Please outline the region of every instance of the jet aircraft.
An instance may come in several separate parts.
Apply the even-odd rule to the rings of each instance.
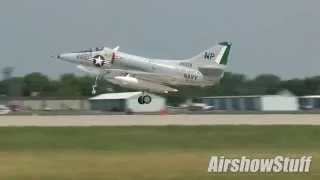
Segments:
[[[96,94],[97,81],[99,78],[103,78],[112,83],[128,88],[142,90],[144,93],[138,99],[139,104],[148,104],[153,100],[146,92],[166,93],[179,91],[173,87],[181,85],[202,86],[200,87],[210,86],[218,84],[223,75],[228,62],[228,58],[231,47],[231,42],[221,42],[192,57],[185,59],[158,59],[139,56],[119,51],[119,46],[112,49],[107,47],[91,49],[79,52],[65,53],[57,55],[57,58],[64,61],[76,64],[79,69],[83,71],[96,76],[96,80],[92,88],[92,94]]]

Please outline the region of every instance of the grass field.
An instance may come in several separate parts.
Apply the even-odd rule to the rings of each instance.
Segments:
[[[105,179],[116,180],[120,179],[145,180],[155,180],[170,179],[174,180],[215,179],[306,179],[320,179],[320,127],[314,126],[210,126],[188,127],[169,126],[167,127],[47,127],[14,127],[0,128],[0,179]],[[238,157],[242,156],[257,157],[273,157],[277,155],[289,155],[294,156],[313,155],[311,174],[234,174],[230,173],[222,174],[208,174],[207,170],[208,164],[208,158],[212,155],[223,155],[227,157]]]

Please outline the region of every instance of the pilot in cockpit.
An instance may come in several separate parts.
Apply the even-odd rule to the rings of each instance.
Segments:
[[[103,50],[103,47],[98,48],[100,47],[96,47],[95,49],[96,51],[100,51]]]

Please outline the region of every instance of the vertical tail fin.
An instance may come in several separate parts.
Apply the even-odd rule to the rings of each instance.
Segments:
[[[222,66],[226,66],[228,62],[228,58],[232,44],[229,42],[220,42],[220,43],[212,47],[211,47],[197,55],[187,60],[187,61],[192,63],[199,67],[211,65],[218,64]]]

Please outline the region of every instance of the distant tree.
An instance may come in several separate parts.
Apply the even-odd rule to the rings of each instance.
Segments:
[[[0,95],[2,95],[6,94],[7,90],[7,87],[4,81],[0,81]]]
[[[24,84],[23,91],[25,96],[30,96],[32,92],[39,92],[41,96],[43,92],[44,94],[45,92],[45,90],[49,87],[50,83],[49,78],[46,76],[38,72],[34,72],[34,73],[29,74],[24,77]]]
[[[78,86],[78,77],[71,73],[67,73],[69,74],[64,74],[60,76],[60,83],[64,85],[65,84]]]
[[[56,94],[57,97],[80,97],[81,95],[79,88],[75,86],[73,86],[70,84],[62,84],[57,90],[55,94]]]
[[[81,96],[81,85],[79,82],[79,78],[73,74],[71,73],[67,73],[69,74],[64,74],[60,76],[59,85],[57,89],[56,95],[60,97],[76,97]]]
[[[314,77],[306,78],[304,82],[305,88],[305,89],[304,93],[307,94],[316,94],[320,92],[320,76],[316,76]]]
[[[213,89],[213,92],[215,92],[220,95],[241,95],[242,93],[246,93],[244,92],[243,91],[242,87],[247,81],[246,76],[242,74],[237,74],[229,72],[227,72],[223,75],[225,76],[220,80],[220,84],[216,85],[216,88]]]
[[[253,80],[251,82],[251,87],[255,94],[273,94],[277,93],[280,89],[280,84],[281,80],[278,76],[270,74],[263,74],[258,76]]]
[[[286,89],[290,91],[296,95],[305,95],[306,93],[306,88],[304,80],[298,79],[291,79],[293,80],[282,81],[281,83],[281,87],[282,89]]]
[[[80,95],[83,96],[87,97],[91,96],[92,85],[94,82],[94,78],[88,77],[90,76],[81,76],[83,77],[78,77],[77,83],[78,83]]]
[[[57,93],[59,88],[60,88],[61,84],[59,80],[50,80],[50,84],[47,86],[43,88],[45,88],[41,95],[43,96],[52,97],[57,97]]]
[[[8,89],[8,91],[7,95],[14,97],[18,97],[23,96],[24,79],[21,77],[13,77],[8,80],[6,80],[10,82],[8,86],[7,85]]]

